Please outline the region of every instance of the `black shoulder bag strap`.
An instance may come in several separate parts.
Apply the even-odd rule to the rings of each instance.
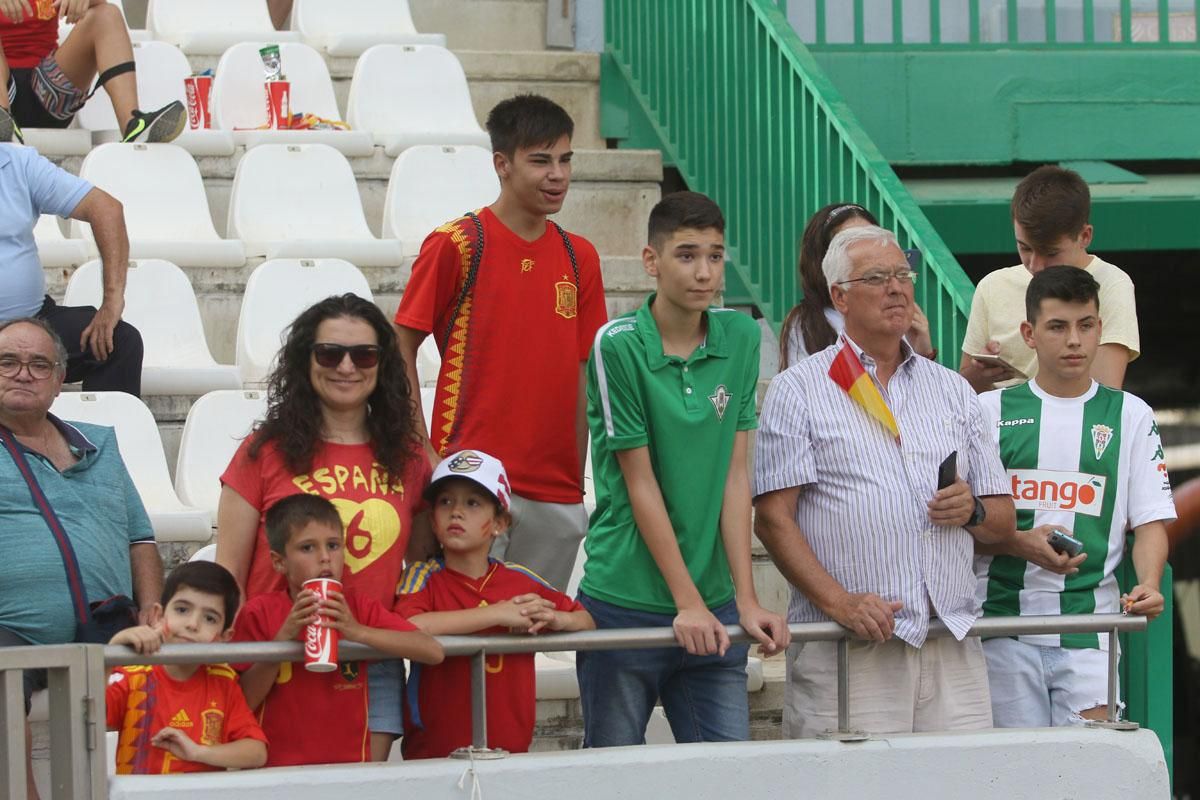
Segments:
[[[53,536],[60,552],[72,598],[72,602],[79,629],[86,627],[90,618],[90,613],[76,556],[66,533],[44,494],[28,462],[22,449],[11,432],[0,424],[0,439],[10,454],[26,483],[35,506],[41,513]]]

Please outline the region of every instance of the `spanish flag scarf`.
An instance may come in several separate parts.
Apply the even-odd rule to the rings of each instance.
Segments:
[[[865,370],[850,343],[843,336],[841,349],[832,362],[828,373],[831,379],[848,394],[851,399],[882,424],[893,436],[899,445],[900,439],[899,427],[884,399],[871,377]]]

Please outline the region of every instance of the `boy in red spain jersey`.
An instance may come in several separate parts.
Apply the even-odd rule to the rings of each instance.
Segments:
[[[234,671],[226,664],[125,666],[112,671],[106,691],[107,728],[120,732],[116,754],[117,774],[166,774],[261,767],[267,760],[267,739],[247,705]],[[161,603],[152,607],[150,624],[120,631],[109,644],[130,646],[142,655],[156,652],[163,643],[208,643],[229,640],[239,603],[239,589],[231,573],[213,562],[188,562],[174,569],[165,582]]]
[[[573,120],[560,106],[538,95],[521,95],[503,101],[491,110],[486,123],[501,187],[499,198],[486,208],[451,221],[432,232],[423,243],[394,320],[411,385],[418,386],[415,364],[420,343],[432,333],[442,357],[428,439],[432,463],[467,445],[487,451],[503,461],[515,477],[511,502],[512,526],[498,538],[491,555],[527,565],[555,587],[566,587],[587,522],[582,502],[582,477],[587,441],[584,372],[594,334],[607,317],[598,255],[591,243],[546,218],[561,211],[570,184]],[[418,397],[414,397],[415,425],[424,432],[424,416]]]
[[[341,579],[344,564],[343,527],[337,508],[326,498],[303,494],[284,498],[268,510],[265,521],[273,565],[287,580],[287,590],[258,595],[247,602],[236,624],[234,641],[295,641],[302,636],[307,625],[318,622],[337,631],[341,640],[362,643],[393,656],[431,664],[441,662],[443,654],[440,644],[370,596],[347,589],[321,601],[303,582],[315,578]],[[370,761],[370,738],[367,721],[367,671],[363,663],[342,661],[334,672],[310,672],[298,663],[266,663],[238,665],[246,698],[272,743],[268,766]]]
[[[588,612],[525,567],[488,558],[492,542],[509,524],[510,485],[501,461],[479,450],[454,453],[439,465],[425,494],[432,504],[433,527],[444,556],[410,566],[403,577],[395,609],[424,631],[434,635],[508,632],[573,631],[595,628]],[[469,658],[455,657],[436,667],[415,666],[410,675],[405,698],[402,752],[405,759],[446,757],[456,749],[472,743],[470,695]],[[488,657],[486,693],[489,747],[526,753],[533,735],[535,711],[534,655],[530,654],[501,654]]]

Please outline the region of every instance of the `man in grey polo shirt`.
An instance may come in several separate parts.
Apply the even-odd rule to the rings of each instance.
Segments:
[[[986,667],[978,637],[964,638],[979,613],[972,569],[974,541],[1003,542],[1015,534],[1015,515],[1004,470],[972,389],[959,375],[915,354],[903,339],[914,314],[913,274],[892,233],[869,225],[838,233],[822,263],[834,306],[845,318],[845,332],[835,344],[776,376],[766,396],[757,439],[754,478],[757,534],[792,587],[788,622],[837,621],[855,634],[850,649],[852,727],[875,734],[991,727]],[[835,642],[795,643],[789,651],[784,733],[806,738],[837,726]],[[940,464],[956,452],[957,476],[945,489],[937,489]],[[954,638],[926,639],[932,616],[941,617]]]
[[[138,330],[122,320],[129,248],[122,207],[116,199],[82,179],[59,168],[30,148],[0,143],[0,321],[28,317],[45,319],[67,346],[66,382],[82,381],[85,391],[117,390],[139,396],[143,348]],[[103,299],[99,308],[58,306],[45,292],[45,278],[32,231],[42,213],[76,219],[90,223],[103,266]]]

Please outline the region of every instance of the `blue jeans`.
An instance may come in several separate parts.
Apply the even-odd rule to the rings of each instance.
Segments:
[[[656,702],[660,698],[675,739],[678,743],[749,740],[749,718],[746,673],[748,644],[732,645],[723,656],[694,656],[677,647],[668,648],[580,651],[576,663],[584,723],[584,748],[644,744],[646,728]],[[578,599],[594,619],[598,629],[653,627],[670,627],[675,616],[629,609],[600,601],[579,592]],[[737,604],[731,601],[711,611],[724,624],[738,624]]]

